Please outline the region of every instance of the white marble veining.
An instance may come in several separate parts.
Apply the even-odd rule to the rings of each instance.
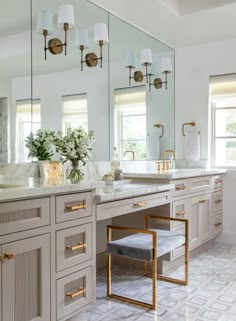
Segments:
[[[169,179],[179,179],[192,177],[205,176],[211,175],[222,174],[226,173],[226,169],[205,168],[207,169],[179,169],[163,171],[151,170],[147,170],[139,169],[126,171],[124,174],[125,177],[134,178],[148,178]]]
[[[107,185],[103,187],[99,188],[96,189],[96,199],[97,203],[105,202],[120,199],[129,197],[133,197],[146,194],[157,193],[174,189],[174,184],[169,184],[139,183],[126,183],[124,184],[123,184],[112,186]]]

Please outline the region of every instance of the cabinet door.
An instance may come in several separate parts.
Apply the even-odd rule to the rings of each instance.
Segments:
[[[2,265],[2,319],[9,321],[50,321],[50,315],[50,239],[49,234],[38,236],[2,245],[2,251],[4,258]]]
[[[200,214],[200,231],[201,237],[200,242],[202,243],[209,239],[211,237],[212,223],[211,219],[212,215],[212,196],[211,194],[207,194],[202,196],[201,196],[199,201],[200,207],[199,206]]]
[[[200,243],[200,220],[199,209],[200,205],[199,201],[199,197],[195,197],[190,199],[190,242],[190,249],[191,249],[198,246]]]

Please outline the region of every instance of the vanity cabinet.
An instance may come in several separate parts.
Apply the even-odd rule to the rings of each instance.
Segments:
[[[193,178],[171,180],[168,182],[175,185],[172,197],[172,217],[186,218],[189,219],[189,232],[190,238],[189,242],[190,250],[195,248],[218,235],[222,232],[223,206],[223,175],[216,175],[212,176],[204,176]],[[184,253],[183,249],[177,249],[171,253],[171,260],[176,258]],[[181,226],[181,223],[172,223],[171,229],[180,230]]]
[[[15,321],[31,321],[35,320],[42,321],[46,321],[50,320],[50,235],[48,234],[8,243],[2,245],[3,260],[2,263],[2,284],[1,288],[2,292],[2,320]]]
[[[95,300],[95,229],[95,212],[93,202],[94,195],[92,191],[81,191],[81,192],[53,195],[49,195],[40,198],[22,199],[0,203],[0,283],[1,287],[0,296],[0,321],[54,321],[61,320],[65,321],[78,314],[91,303]]]

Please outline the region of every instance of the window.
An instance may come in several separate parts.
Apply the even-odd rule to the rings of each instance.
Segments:
[[[226,75],[224,76],[223,81],[220,77],[220,82],[213,78],[214,81],[211,85],[210,91],[211,95],[212,118],[213,140],[213,148],[212,152],[213,156],[213,165],[221,167],[232,167],[236,166],[236,75],[235,77],[235,81],[232,81],[232,74],[228,80]]]
[[[30,134],[30,132],[36,133],[37,130],[41,128],[40,102],[40,100],[34,100],[32,104],[32,112],[31,109],[31,100],[22,100],[16,102],[16,137],[15,156],[16,162],[25,162],[29,161],[28,156],[28,150],[25,146],[25,141],[26,137]]]
[[[87,103],[87,95],[85,94],[79,94],[77,95],[63,96],[62,99],[62,107],[63,111],[62,126],[63,133],[66,133],[67,129],[70,128],[77,128],[81,126],[82,127],[87,131],[88,131],[88,124]]]
[[[120,159],[124,159],[124,155],[125,151],[133,151],[135,155],[135,159],[143,160],[146,159],[146,96],[145,87],[135,87],[123,89],[119,89],[115,90],[115,144],[117,145],[120,155]]]

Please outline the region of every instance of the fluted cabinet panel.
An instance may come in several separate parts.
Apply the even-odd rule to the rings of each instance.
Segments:
[[[2,264],[2,320],[9,321],[50,321],[50,238],[49,234],[45,234],[38,236],[2,245],[2,251],[5,256],[8,256]]]

